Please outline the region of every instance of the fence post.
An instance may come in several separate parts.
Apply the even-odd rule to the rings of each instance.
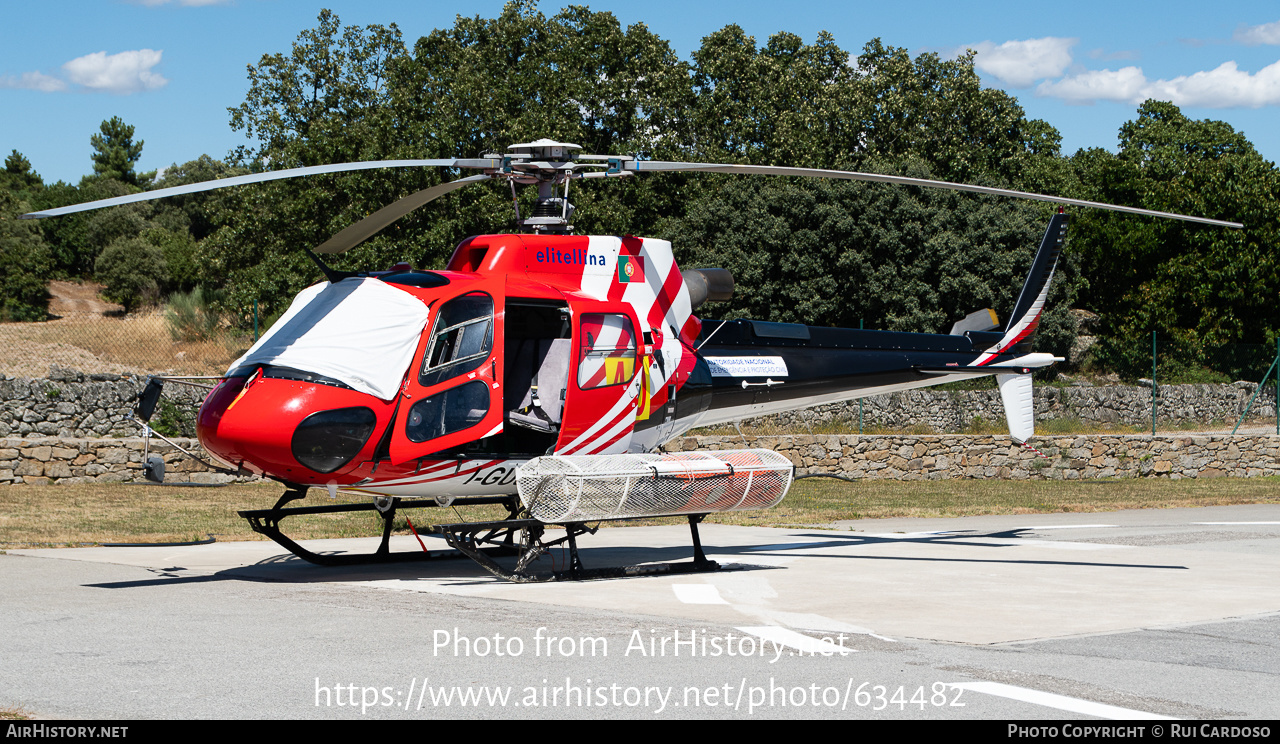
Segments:
[[[859,436],[863,435],[863,398],[858,398],[859,406]],[[860,319],[859,326],[860,331],[864,326],[864,319]],[[1280,418],[1278,418],[1278,431],[1280,431]],[[1280,339],[1278,339],[1278,350],[1280,350]]]
[[[1157,332],[1153,330],[1152,337],[1152,437],[1156,437],[1157,405],[1157,379],[1156,375],[1157,367]]]
[[[1271,366],[1264,375],[1251,398],[1244,411],[1241,415],[1232,431],[1233,436],[1237,431],[1240,425],[1246,418],[1258,396],[1265,387],[1266,380],[1277,367],[1280,366],[1280,353],[1278,353],[1276,358]],[[1278,432],[1280,432],[1280,401],[1277,401],[1277,424]],[[1280,392],[1280,371],[1277,371],[1277,392]]]

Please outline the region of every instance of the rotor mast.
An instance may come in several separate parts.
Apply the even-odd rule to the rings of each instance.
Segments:
[[[576,208],[568,199],[570,182],[577,178],[589,178],[627,176],[632,175],[618,166],[621,161],[635,159],[618,156],[574,155],[583,148],[578,144],[559,142],[544,138],[531,142],[511,145],[505,155],[487,154],[483,158],[501,161],[500,167],[486,172],[493,178],[505,178],[510,182],[517,223],[521,228],[537,234],[570,234],[574,229],[570,221]],[[521,217],[515,189],[516,184],[537,185],[538,195],[532,214],[526,218]],[[584,171],[584,169],[603,169],[598,171]]]
[[[505,155],[490,154],[485,157],[501,160],[501,166],[492,176],[506,178],[511,185],[517,225],[536,234],[566,234],[572,232],[573,226],[569,223],[575,209],[568,198],[569,182],[575,175],[576,163],[572,160],[573,151],[583,149],[580,145],[541,139],[533,142],[511,145]],[[536,184],[538,192],[536,202],[531,215],[522,219],[515,190],[515,184]]]

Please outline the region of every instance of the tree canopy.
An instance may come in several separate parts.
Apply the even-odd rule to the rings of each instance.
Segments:
[[[1114,340],[1110,365],[1131,366],[1116,344],[1127,344],[1156,332],[1165,338],[1165,351],[1183,367],[1222,366],[1214,361],[1229,347],[1243,342],[1271,345],[1280,324],[1280,308],[1274,300],[1280,285],[1280,259],[1276,248],[1280,233],[1280,176],[1274,164],[1263,159],[1245,137],[1223,122],[1187,119],[1171,102],[1148,101],[1139,107],[1137,118],[1121,127],[1118,154],[1091,148],[1071,158],[1085,198],[1242,222],[1244,230],[1229,230],[1182,222],[1095,212],[1086,213],[1072,241],[1091,283],[1081,297],[1083,305],[1103,317],[1104,335]]]
[[[92,137],[94,175],[77,184],[44,184],[25,157],[14,150],[0,175],[10,209],[49,207],[253,171],[365,160],[477,156],[543,137],[580,144],[589,153],[637,154],[645,158],[844,168],[989,185],[1241,221],[1243,232],[1088,210],[1077,210],[1041,334],[1043,349],[1064,354],[1077,331],[1067,310],[1076,305],[1101,315],[1100,362],[1136,377],[1135,339],[1159,332],[1181,366],[1225,368],[1214,355],[1235,343],[1272,343],[1279,328],[1280,175],[1239,132],[1222,122],[1189,120],[1171,103],[1148,100],[1120,130],[1117,150],[1089,149],[1064,158],[1054,126],[1028,117],[1012,95],[982,86],[970,56],[913,55],[874,39],[853,55],[824,32],[810,42],[783,31],[760,42],[733,24],[710,34],[686,60],[642,23],[623,27],[613,15],[574,5],[549,16],[524,0],[508,3],[495,18],[464,17],[409,44],[395,25],[345,26],[328,10],[285,51],[267,53],[248,69],[248,94],[229,110],[231,126],[247,138],[225,163],[206,156],[166,169],[158,181],[134,171],[143,144],[117,116]],[[711,313],[817,324],[936,332],[978,307],[1008,313],[1048,218],[1048,207],[1006,199],[874,184],[757,177],[668,174],[574,184],[578,233],[652,235],[672,239],[682,265],[724,265],[738,278],[738,298]],[[148,273],[136,293],[142,298],[201,288],[238,313],[258,301],[269,317],[319,275],[302,251],[406,194],[458,177],[441,169],[382,169],[267,183],[50,220],[35,228],[5,228],[9,246],[23,244],[26,264],[68,278]],[[333,259],[337,268],[381,268],[405,259],[423,268],[440,267],[458,241],[469,235],[514,229],[511,195],[503,182],[462,189],[404,218],[355,250]],[[517,194],[524,212],[534,195],[527,187]]]
[[[144,142],[140,140],[135,143],[133,137],[135,129],[117,116],[102,122],[99,133],[91,136],[91,144],[94,150],[92,157],[94,173],[100,177],[118,180],[133,186],[140,185],[139,176],[134,170],[134,164],[140,159]]]

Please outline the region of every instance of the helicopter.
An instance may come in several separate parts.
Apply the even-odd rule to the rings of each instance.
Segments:
[[[482,172],[411,194],[358,221],[307,253],[328,280],[302,291],[281,318],[219,378],[199,410],[196,433],[204,450],[227,470],[281,481],[287,490],[271,509],[240,511],[253,529],[314,564],[339,565],[468,556],[500,578],[520,582],[718,570],[701,548],[697,525],[709,513],[774,507],[796,478],[794,464],[770,449],[661,453],[660,446],[695,427],[983,376],[996,376],[1012,439],[1021,445],[1033,436],[1032,372],[1062,360],[1031,348],[1068,227],[1064,205],[1097,208],[1239,228],[1237,223],[981,186],[851,171],[752,165],[653,161],[631,156],[581,154],[575,144],[542,139],[471,159],[374,161],[272,171],[152,191],[23,215],[37,218],[283,178],[386,167],[442,167]],[[751,320],[703,321],[694,314],[706,303],[731,299],[735,283],[726,269],[680,269],[668,241],[631,236],[575,235],[569,185],[585,179],[633,177],[656,171],[816,177],[950,189],[1058,203],[1015,304],[1002,325],[993,309],[977,310],[942,334],[832,328]],[[346,252],[410,212],[455,190],[491,179],[509,183],[520,232],[466,237],[442,270],[425,271],[401,263],[385,271],[343,272],[328,267],[320,256]],[[693,561],[588,569],[581,564],[576,540],[605,521],[681,515],[689,520]],[[287,537],[279,525],[287,516],[377,510],[385,523],[380,545],[374,553],[317,554]],[[393,519],[399,510],[498,503],[509,512],[502,520],[434,525],[453,550],[389,551]],[[372,502],[289,507],[314,487],[372,495]],[[532,563],[565,542],[571,555],[565,570],[535,574]],[[140,399],[139,418],[146,425],[165,378],[154,378]],[[536,185],[538,197],[530,215],[521,216],[516,188]],[[561,525],[566,534],[550,540],[545,528]],[[514,568],[495,559],[515,555]]]

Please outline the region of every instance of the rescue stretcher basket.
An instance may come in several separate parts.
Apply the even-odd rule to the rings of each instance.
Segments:
[[[765,448],[727,451],[536,457],[516,471],[519,499],[533,518],[548,524],[647,517],[674,516],[763,509],[777,505],[787,493],[794,477],[794,465],[784,456]]]

